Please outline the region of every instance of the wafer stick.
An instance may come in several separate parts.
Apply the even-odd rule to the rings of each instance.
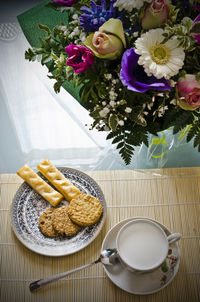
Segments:
[[[81,193],[81,191],[68,180],[48,159],[46,159],[36,167],[38,168],[38,169],[49,181],[68,201],[70,201]]]
[[[55,190],[47,183],[37,174],[27,165],[25,165],[17,171],[17,174],[22,178],[36,191],[44,198],[54,207],[59,204],[63,197],[60,193]]]

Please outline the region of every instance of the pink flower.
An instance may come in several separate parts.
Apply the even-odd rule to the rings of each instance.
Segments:
[[[86,70],[90,68],[94,63],[94,59],[95,57],[92,51],[88,48],[84,46],[82,46],[76,45],[71,43],[70,45],[65,48],[65,50],[69,57],[66,63],[69,66],[73,67],[74,73],[78,73]]]
[[[51,1],[59,4],[63,6],[68,6],[69,7],[76,3],[77,0],[53,0]]]
[[[126,46],[126,42],[124,34],[123,26],[121,20],[112,18],[111,18],[103,24],[99,29],[99,30],[94,33],[92,33],[89,35],[84,43],[87,47],[91,49],[95,56],[102,59],[108,59],[113,60],[120,56],[124,47]]]
[[[159,27],[163,24],[165,23],[168,18],[169,14],[169,1],[167,0],[153,0],[150,4],[149,3],[144,11],[142,19],[142,25],[143,29],[150,29]]]
[[[200,107],[200,81],[195,77],[196,76],[191,74],[187,74],[183,77],[179,78],[178,82],[177,83],[177,90],[178,104],[182,109],[187,110],[194,110]]]
[[[112,53],[118,50],[121,50],[123,46],[121,41],[120,40],[120,39],[113,35],[111,35],[101,32],[98,31],[94,33],[92,41],[93,46],[96,48],[97,52],[101,55]]]

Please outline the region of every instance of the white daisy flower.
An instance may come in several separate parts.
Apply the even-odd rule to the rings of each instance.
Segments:
[[[159,28],[157,29],[153,29],[145,33],[139,38],[135,41],[135,48],[136,46],[135,52],[140,55],[138,62],[138,64],[143,65],[144,69],[148,76],[154,75],[158,79],[163,77],[167,79],[177,74],[182,67],[184,63],[185,54],[183,49],[177,46],[179,43],[176,37],[172,38],[165,43],[162,42],[164,38],[163,36],[164,30]]]
[[[124,9],[130,12],[134,9],[133,8],[139,9],[143,6],[144,2],[150,2],[153,0],[117,0],[114,5],[116,7],[118,7],[119,11],[123,10]]]

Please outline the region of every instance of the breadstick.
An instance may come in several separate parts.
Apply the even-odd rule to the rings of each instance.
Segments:
[[[68,201],[70,201],[81,193],[81,191],[76,187],[67,179],[65,177],[48,159],[46,159],[36,167],[38,168],[38,169],[49,181]]]
[[[17,174],[22,178],[36,191],[44,198],[54,207],[58,205],[63,198],[63,197],[60,193],[55,190],[48,184],[37,174],[27,165],[25,165],[17,171]]]

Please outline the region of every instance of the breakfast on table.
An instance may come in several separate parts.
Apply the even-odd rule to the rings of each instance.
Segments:
[[[42,197],[41,202],[35,202],[33,195],[28,197],[29,201],[33,207],[37,209],[35,213],[36,220],[32,219],[35,223],[36,233],[42,235],[42,241],[46,244],[47,250],[46,255],[51,255],[55,256],[71,254],[81,249],[87,245],[88,236],[94,239],[103,226],[106,213],[106,207],[103,195],[100,188],[100,194],[96,192],[96,183],[94,193],[85,183],[83,187],[82,182],[86,176],[79,171],[75,170],[79,177],[78,181],[67,173],[65,169],[56,168],[47,158],[37,165],[38,173],[34,171],[26,164],[19,169],[17,173],[30,187]],[[119,222],[112,228],[107,233],[102,244],[102,253],[111,249],[115,251],[116,262],[111,265],[109,260],[109,270],[106,269],[106,264],[104,263],[106,272],[110,277],[113,282],[129,292],[147,294],[160,290],[172,280],[177,272],[179,267],[179,250],[176,242],[182,237],[179,233],[171,233],[165,226],[158,222],[146,217],[133,217]],[[29,287],[31,291],[35,290],[60,279],[79,270],[86,268],[92,264],[87,264],[68,271],[59,273],[49,277],[31,282]],[[127,287],[122,277],[124,273],[126,278],[132,280],[134,284]],[[28,215],[30,204],[26,207],[27,217],[32,217],[32,213]],[[56,244],[57,249],[52,245],[48,246],[50,241]],[[63,240],[66,241],[66,247],[61,247]],[[39,253],[45,254],[45,251],[41,251],[39,244]],[[32,249],[38,252],[37,247]],[[49,249],[55,249],[54,251],[49,252]],[[75,250],[72,244],[76,245]],[[37,239],[33,242],[37,244]],[[95,261],[91,263],[99,263]],[[118,272],[116,276],[116,269]]]
[[[27,165],[25,165],[16,172],[22,178],[38,193],[47,201],[51,204],[52,207],[48,208],[40,215],[38,225],[41,231],[45,236],[54,237],[65,235],[66,236],[73,236],[83,227],[95,224],[101,217],[103,210],[101,203],[96,197],[83,193],[64,176],[47,158],[41,163],[37,167],[40,173],[49,181],[50,185]],[[64,206],[59,206],[60,202],[64,199],[68,201],[70,205]]]

